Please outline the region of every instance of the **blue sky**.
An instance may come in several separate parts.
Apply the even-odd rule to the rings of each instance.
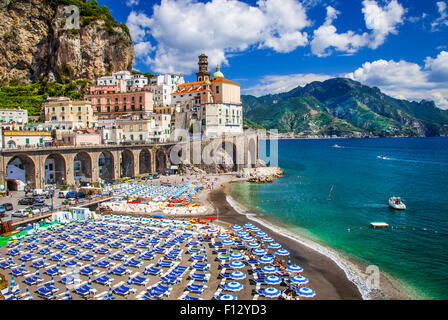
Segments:
[[[197,67],[197,56],[202,52],[209,56],[210,72],[219,64],[226,77],[242,84],[242,93],[258,95],[287,91],[299,85],[336,76],[349,77],[368,85],[376,86],[394,97],[414,100],[433,99],[440,108],[448,109],[448,0],[260,0],[256,1],[242,0],[98,0],[99,5],[106,4],[116,20],[127,24],[133,37],[136,53],[135,69],[157,73],[170,72],[183,73],[187,81],[194,80]]]

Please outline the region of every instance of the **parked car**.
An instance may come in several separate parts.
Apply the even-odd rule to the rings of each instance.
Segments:
[[[28,198],[23,198],[18,201],[18,204],[21,205],[31,205],[35,202],[33,198],[26,197]]]
[[[66,195],[66,199],[75,198],[76,198],[76,193],[74,192],[68,192]]]
[[[35,189],[33,192],[33,196],[42,196],[46,198],[49,198],[51,196],[49,191],[47,190],[39,189]]]
[[[160,174],[154,174],[153,177],[153,179],[159,179],[160,178]]]
[[[33,196],[34,202],[35,203],[45,203],[45,199],[46,201],[45,197],[41,196],[35,196],[34,198]]]
[[[5,209],[4,205],[0,205],[0,215],[2,215],[2,216],[6,213],[6,209]]]
[[[83,192],[80,192],[76,193],[76,197],[75,195],[76,199],[78,199],[85,198],[86,196],[87,195]]]
[[[42,213],[47,212],[51,211],[50,210],[50,206],[46,205],[47,204],[38,203],[33,205],[32,206],[33,210],[37,209],[38,210]]]
[[[18,217],[20,218],[27,217],[29,215],[29,211],[28,211],[25,209],[18,209],[16,210],[12,213],[13,218],[14,217]]]
[[[33,208],[33,206],[28,206],[30,207],[26,207],[25,210],[27,210],[30,214],[34,215],[39,213],[41,212],[40,209],[36,208]]]
[[[6,203],[2,205],[5,207],[6,211],[10,211],[13,210],[13,205],[10,203]]]

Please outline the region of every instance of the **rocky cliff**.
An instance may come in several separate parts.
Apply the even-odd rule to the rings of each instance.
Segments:
[[[4,81],[15,79],[26,82],[42,79],[52,81],[64,81],[85,78],[93,79],[104,74],[121,70],[131,70],[134,62],[134,50],[132,40],[127,27],[114,21],[107,7],[103,6],[99,7],[96,0],[89,1],[71,0],[0,0],[0,79]],[[65,6],[73,4],[80,6],[80,19],[79,28],[67,28],[67,17],[71,15],[63,13]]]

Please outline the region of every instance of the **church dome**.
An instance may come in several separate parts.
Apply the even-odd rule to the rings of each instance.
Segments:
[[[212,79],[224,78],[224,76],[222,72],[220,72],[220,69],[219,64],[216,69],[216,72],[212,75]]]

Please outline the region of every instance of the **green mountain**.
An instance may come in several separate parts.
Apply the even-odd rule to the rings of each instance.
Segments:
[[[414,102],[396,99],[384,94],[377,87],[370,87],[346,78],[335,78],[320,82],[313,82],[303,87],[297,87],[289,92],[259,97],[248,95],[242,96],[244,114],[247,127],[262,127],[266,129],[277,129],[281,132],[293,132],[297,134],[307,136],[311,135],[362,136],[431,136],[448,135],[448,111],[439,109],[432,101]]]

